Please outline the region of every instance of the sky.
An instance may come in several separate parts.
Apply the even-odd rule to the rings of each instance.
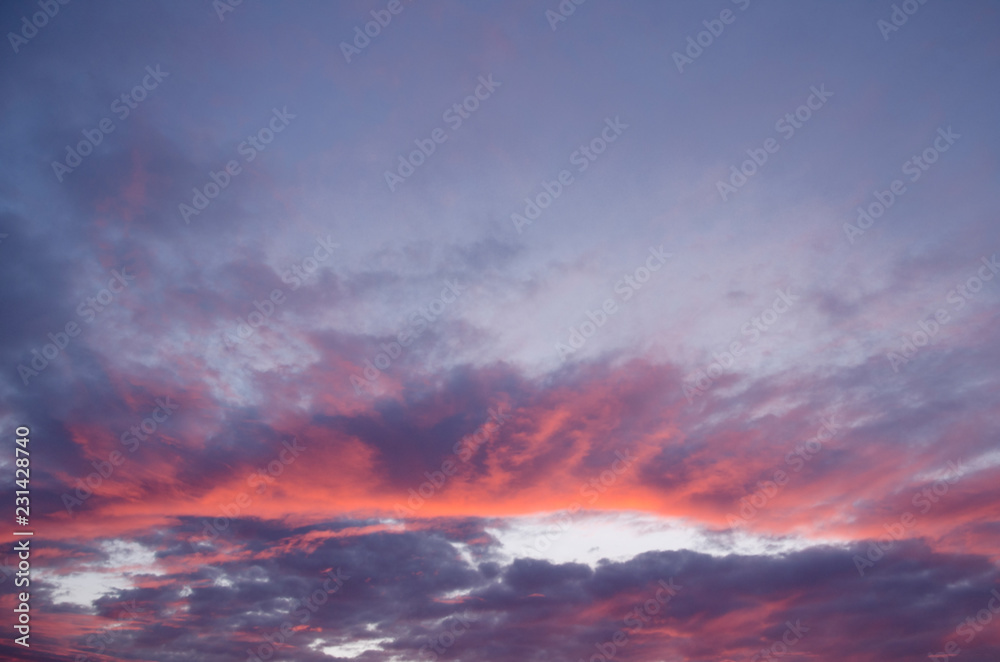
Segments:
[[[0,7],[0,155],[0,474],[12,528],[0,532],[0,659],[45,661],[364,662],[801,662],[994,661],[1000,658],[1000,230],[999,4],[985,1],[770,2],[765,0],[479,2],[186,0],[182,2],[11,0]]]

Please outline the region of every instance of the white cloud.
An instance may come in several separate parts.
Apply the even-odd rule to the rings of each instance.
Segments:
[[[105,561],[80,565],[81,571],[60,575],[42,569],[35,571],[38,579],[52,586],[52,603],[68,603],[92,609],[99,598],[118,593],[134,586],[132,578],[137,575],[147,574],[160,575],[164,573],[156,567],[156,560],[154,551],[136,542],[120,540],[111,540],[103,543],[102,548],[109,557]]]
[[[734,553],[750,555],[775,555],[800,550],[820,544],[835,544],[833,540],[820,540],[795,536],[769,537],[742,531],[714,532],[704,527],[690,524],[680,518],[665,518],[633,511],[602,511],[572,515],[566,511],[533,516],[509,518],[488,529],[489,533],[498,539],[502,546],[500,552],[508,561],[518,558],[544,559],[553,563],[579,562],[593,566],[600,560],[626,561],[643,552],[688,550],[718,556]]]

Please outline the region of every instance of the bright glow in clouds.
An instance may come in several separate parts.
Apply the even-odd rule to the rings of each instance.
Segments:
[[[690,550],[717,556],[732,554],[761,555],[779,555],[823,544],[837,544],[834,540],[808,539],[793,535],[774,537],[757,535],[746,531],[716,532],[680,519],[667,519],[648,514],[628,511],[581,513],[574,516],[565,511],[534,516],[509,518],[499,525],[487,528],[488,532],[499,540],[502,547],[497,552],[509,561],[515,558],[536,558],[558,564],[573,562],[594,566],[599,560],[624,561],[644,552],[664,550]]]
[[[37,579],[53,586],[53,601],[57,603],[67,603],[87,608],[93,608],[95,602],[103,597],[116,594],[135,585],[134,579],[139,575],[152,575],[156,576],[164,574],[157,566],[155,551],[135,542],[122,540],[112,540],[101,544],[102,549],[108,556],[107,561],[81,564],[85,570],[59,575],[39,569]]]
[[[383,653],[382,645],[394,641],[389,638],[380,638],[360,641],[339,643],[334,645],[329,645],[324,643],[320,640],[311,645],[310,648],[317,649],[330,657],[352,659],[358,657],[369,651]],[[396,659],[394,656],[388,659]]]

